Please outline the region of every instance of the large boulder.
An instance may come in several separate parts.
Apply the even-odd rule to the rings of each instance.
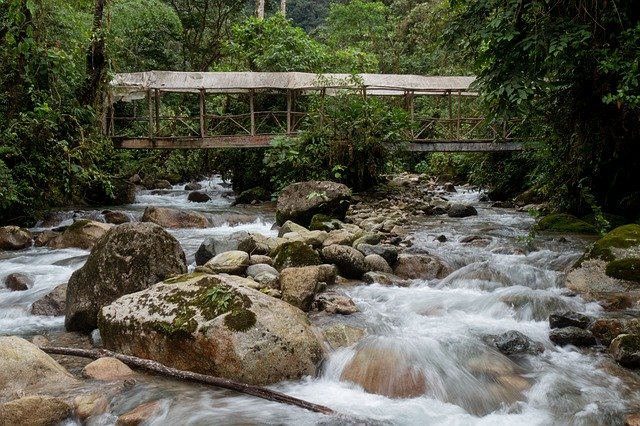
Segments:
[[[273,265],[278,271],[289,267],[297,267],[317,265],[321,263],[320,257],[316,251],[310,246],[300,241],[293,241],[280,244],[272,253],[273,261]]]
[[[70,417],[72,409],[70,405],[62,399],[49,396],[37,396],[33,395],[20,398],[0,405],[0,423],[7,426],[12,425],[47,426],[60,424],[65,420]]]
[[[328,181],[309,181],[307,182],[295,183],[286,187],[281,193],[277,201],[276,220],[279,225],[283,225],[288,219],[305,227],[309,226],[314,215],[319,214],[323,214],[343,221],[350,205],[351,197],[351,190],[345,185]]]
[[[27,290],[32,287],[33,283],[30,277],[24,274],[20,273],[10,273],[5,279],[5,286],[12,291],[23,291]]]
[[[66,295],[68,284],[64,283],[55,287],[50,293],[39,299],[32,304],[31,311],[32,315],[55,316],[61,316],[65,315],[66,307]]]
[[[280,276],[280,286],[282,293],[282,300],[306,312],[311,310],[313,301],[318,288],[318,283],[322,280],[319,266],[306,266],[308,267],[287,268],[281,271]]]
[[[122,295],[139,291],[172,276],[185,273],[187,269],[185,255],[178,241],[160,226],[149,223],[129,223],[115,226],[98,242],[91,252],[84,266],[73,273],[68,283],[66,302],[65,328],[70,331],[85,331],[89,332],[97,327],[97,314],[100,309]]]
[[[421,254],[400,254],[394,267],[394,274],[402,278],[413,279],[428,279],[444,278],[452,272],[452,268],[440,258],[431,255]]]
[[[62,234],[55,237],[46,244],[49,248],[60,249],[73,247],[88,250],[92,248],[101,237],[113,227],[112,225],[85,219],[81,219],[76,221],[65,230]]]
[[[640,318],[634,317],[622,317],[620,318],[597,318],[589,327],[589,329],[598,340],[604,345],[608,345],[618,336],[624,334],[629,334],[640,335]]]
[[[15,226],[4,226],[0,228],[0,249],[7,250],[20,250],[31,246],[33,242],[32,234],[26,229]]]
[[[476,209],[473,206],[459,203],[455,203],[450,205],[447,211],[447,216],[455,218],[460,218],[477,215],[478,213]]]
[[[55,394],[66,388],[73,387],[77,381],[59,364],[35,345],[21,338],[12,336],[10,337],[0,337],[0,390],[0,401],[14,398],[18,395],[28,394],[32,392],[45,393],[49,391]]]
[[[539,220],[535,227],[536,231],[544,231],[568,233],[587,234],[597,234],[597,231],[593,225],[581,220],[574,216],[566,213],[557,213],[555,214],[551,214],[544,217]]]
[[[199,212],[193,211],[189,211],[153,206],[148,206],[144,212],[141,221],[144,222],[152,222],[166,228],[206,228],[209,226],[209,222],[206,216]]]
[[[338,268],[340,274],[346,278],[360,279],[364,273],[365,273],[369,270],[363,254],[359,251],[350,246],[342,245],[331,245],[322,249],[322,256],[326,263],[335,264]]]
[[[314,374],[322,355],[321,345],[303,312],[287,303],[247,287],[248,279],[235,276],[193,273],[162,282],[138,293],[125,295],[102,309],[99,320],[100,331],[106,348],[125,354],[154,360],[175,368],[232,379],[251,384],[267,384]]]
[[[549,333],[549,337],[552,342],[559,346],[572,345],[582,347],[594,346],[596,344],[596,340],[591,331],[571,326],[567,327],[552,329]]]
[[[629,367],[636,368],[640,367],[640,335],[632,334],[622,334],[613,339],[609,347],[609,351],[612,357],[620,364]]]
[[[204,266],[206,268],[215,273],[225,273],[235,275],[243,275],[249,265],[249,254],[243,251],[233,250],[218,254],[208,261]]]

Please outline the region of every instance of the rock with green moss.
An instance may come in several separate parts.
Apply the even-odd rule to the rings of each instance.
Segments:
[[[249,189],[242,192],[236,197],[234,204],[251,204],[255,202],[260,202],[267,201],[271,200],[271,196],[270,192],[265,189],[261,187],[256,187]]]
[[[605,272],[608,276],[628,281],[633,281],[640,284],[640,258],[625,258],[612,261],[607,264]]]
[[[17,226],[5,226],[0,228],[0,249],[5,250],[18,250],[30,247],[33,243],[33,237],[30,231],[24,228],[21,228]]]
[[[624,366],[636,368],[640,367],[640,335],[634,334],[622,334],[613,339],[609,347],[609,351],[613,358],[620,364]]]
[[[99,327],[106,348],[125,354],[154,360],[175,368],[222,377],[251,384],[268,384],[314,374],[317,364],[323,356],[321,345],[304,313],[293,306],[248,287],[248,279],[235,276],[192,273],[159,283],[141,292],[124,296],[102,309],[99,321]]]
[[[114,226],[112,225],[85,219],[81,219],[76,221],[65,230],[62,234],[55,237],[47,242],[47,247],[57,249],[69,248],[74,247],[88,250],[92,248],[101,237]]]
[[[292,241],[280,244],[272,253],[273,265],[278,271],[291,267],[297,267],[317,265],[322,263],[318,254],[312,247],[300,241]]]
[[[65,327],[70,331],[91,331],[97,327],[97,314],[101,308],[123,295],[139,291],[167,278],[187,272],[185,255],[178,241],[160,226],[150,223],[129,223],[115,226],[101,238],[91,252],[84,266],[74,272],[68,283],[65,313]]]
[[[351,191],[346,185],[328,181],[309,181],[292,184],[288,186],[281,192],[277,202],[276,219],[277,223],[281,225],[290,220],[305,227],[309,225],[314,215],[319,214],[323,214],[343,221],[351,201]]]
[[[544,217],[536,224],[536,230],[541,231],[561,232],[565,233],[588,234],[598,234],[594,226],[586,222],[581,220],[574,216],[566,213],[560,213],[558,214],[551,214]]]
[[[640,257],[640,225],[634,224],[627,224],[614,229],[593,244],[585,257],[587,259],[598,258],[606,261],[610,261],[626,257]]]
[[[317,214],[312,217],[309,228],[311,230],[317,230],[329,232],[335,230],[341,229],[343,227],[343,223],[339,220],[324,214]]]

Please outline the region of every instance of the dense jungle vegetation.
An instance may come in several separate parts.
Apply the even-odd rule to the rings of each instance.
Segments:
[[[133,174],[179,181],[215,172],[232,177],[237,191],[261,184],[273,193],[291,181],[315,178],[341,180],[360,190],[375,185],[384,173],[395,170],[412,170],[467,181],[490,188],[493,198],[508,198],[530,187],[557,209],[580,213],[604,210],[636,220],[640,212],[640,9],[633,1],[461,0],[312,1],[194,0],[0,0],[0,223],[32,224],[47,208],[117,201],[118,181]],[[403,110],[382,100],[344,95],[328,99],[308,98],[310,116],[299,138],[277,140],[271,150],[118,151],[101,135],[102,91],[113,73],[146,70],[272,71],[408,73],[430,75],[478,75],[477,88],[482,95],[475,108],[495,124],[516,117],[522,118],[521,135],[526,137],[530,149],[514,154],[455,154],[407,155],[386,149],[386,143],[400,143],[407,118]],[[232,100],[221,101],[219,108],[227,112],[239,107]],[[327,121],[318,126],[317,110],[328,111]],[[256,4],[265,6],[264,19],[256,18]],[[435,115],[438,108],[426,103],[420,107]],[[189,108],[176,102],[169,108]],[[286,17],[279,12],[286,3]],[[260,102],[272,102],[267,95]]]

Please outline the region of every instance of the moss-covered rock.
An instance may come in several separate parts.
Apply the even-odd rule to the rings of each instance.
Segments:
[[[322,356],[322,348],[304,313],[293,306],[248,287],[248,279],[235,276],[200,274],[185,275],[159,283],[143,291],[122,297],[102,309],[99,318],[99,326],[105,347],[121,353],[155,360],[175,368],[232,379],[252,384],[267,384],[314,374],[316,366]]]
[[[329,232],[333,230],[342,229],[342,222],[329,216],[325,214],[315,214],[310,221],[309,230],[317,230]]]
[[[277,247],[272,254],[273,259],[273,266],[279,271],[291,267],[297,267],[318,265],[322,263],[320,257],[316,251],[310,246],[301,241],[292,241],[290,242],[284,242]]]
[[[623,334],[616,337],[610,344],[609,351],[613,358],[622,365],[635,368],[640,367],[640,335],[634,334]]]
[[[265,189],[261,187],[255,187],[250,189],[243,191],[236,197],[234,204],[250,204],[255,201],[260,202],[264,201],[268,201],[272,198],[270,192]]]
[[[535,227],[537,231],[544,231],[559,232],[583,234],[597,234],[597,231],[593,225],[581,220],[574,216],[566,213],[560,213],[558,214],[553,214],[545,216],[537,223]]]
[[[343,221],[350,205],[351,197],[351,192],[349,188],[342,184],[328,181],[310,181],[308,182],[295,183],[286,187],[278,197],[276,215],[276,221],[280,226],[289,220],[304,226],[308,226],[313,216],[317,214],[324,214]]]
[[[611,277],[629,281],[640,282],[640,258],[623,258],[625,259],[614,260],[607,264],[606,269],[606,274]]]
[[[629,224],[614,229],[608,233],[602,238],[594,243],[587,254],[586,258],[599,258],[608,261],[616,260],[616,249],[628,249],[636,246],[640,246],[640,225],[633,224]]]

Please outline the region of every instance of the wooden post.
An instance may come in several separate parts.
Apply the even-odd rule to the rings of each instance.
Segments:
[[[320,127],[323,127],[324,123],[324,101],[326,93],[326,89],[324,86],[321,90],[321,94],[320,113]]]
[[[155,89],[155,115],[156,125],[155,132],[157,136],[160,132],[160,91],[159,89]]]
[[[256,132],[255,123],[255,114],[254,95],[254,91],[252,88],[249,93],[250,93],[249,104],[250,102],[250,115],[251,125],[250,132],[251,136],[255,136]]]
[[[149,139],[153,139],[154,137],[153,124],[153,107],[151,94],[151,90],[149,89],[148,89],[146,94],[148,106],[148,135]]]
[[[205,114],[206,110],[205,101],[205,89],[200,89],[199,95],[200,113],[200,135],[201,139],[206,137],[205,124]]]
[[[280,0],[280,6],[281,12],[283,16],[286,16],[287,0]]]
[[[366,86],[363,86],[362,88],[362,92],[363,100],[366,101],[367,99],[367,91]]]
[[[265,7],[265,0],[256,0],[256,15],[259,20],[263,20],[264,19]]]
[[[447,92],[448,100],[449,124],[449,130],[452,134],[453,133],[453,128],[454,124],[452,122],[453,118],[452,105],[452,93],[449,89]],[[448,135],[453,138],[453,134]]]
[[[457,135],[459,140],[461,140],[461,91],[458,91],[458,103],[457,122]]]
[[[288,136],[291,132],[291,128],[292,108],[292,93],[291,89],[287,89],[287,134]]]

